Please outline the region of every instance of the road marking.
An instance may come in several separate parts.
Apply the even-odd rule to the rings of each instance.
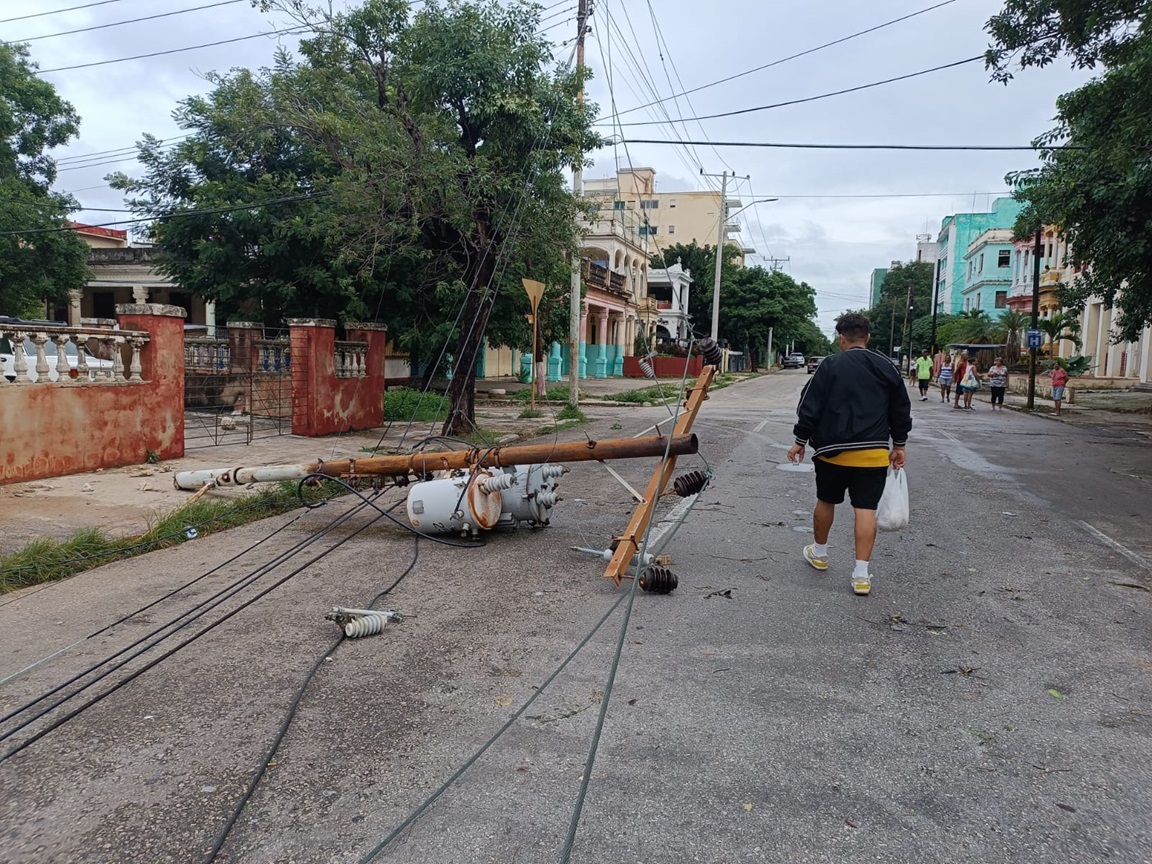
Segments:
[[[759,423],[754,429],[753,432],[758,433],[762,431],[769,421],[765,420]]]
[[[1077,519],[1078,524],[1094,537],[1147,571],[1152,573],[1152,564],[1136,553],[1128,549],[1117,541],[1105,534],[1086,522]]]

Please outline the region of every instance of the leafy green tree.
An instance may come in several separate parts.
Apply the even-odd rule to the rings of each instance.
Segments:
[[[474,374],[482,341],[529,348],[528,303],[519,280],[530,277],[547,285],[544,339],[551,338],[566,307],[569,256],[578,244],[577,218],[583,207],[565,186],[565,169],[600,140],[589,130],[596,106],[576,102],[581,78],[572,68],[553,69],[549,45],[539,32],[540,8],[521,4],[505,7],[495,0],[426,3],[415,11],[406,0],[370,0],[346,14],[314,9],[296,0],[265,3],[288,12],[313,32],[301,45],[302,61],[279,56],[273,68],[256,74],[241,70],[213,79],[217,89],[208,100],[186,99],[177,117],[194,135],[170,156],[144,150],[148,174],[140,181],[117,180],[126,189],[147,194],[133,206],[159,218],[155,233],[167,253],[165,269],[190,276],[201,294],[261,305],[266,313],[372,317],[377,309],[402,344],[433,361],[450,353],[453,360],[445,434],[466,435],[474,430]],[[163,217],[187,208],[252,201],[268,204],[194,216],[197,225]]]
[[[896,346],[903,344],[905,337],[905,320],[910,322],[912,348],[917,349],[929,346],[930,334],[919,340],[916,335],[921,332],[916,323],[926,317],[930,318],[933,288],[934,266],[926,261],[896,262],[886,274],[877,303],[863,313],[870,319],[872,336],[869,344],[875,350],[892,355]],[[906,320],[905,312],[908,307],[909,288],[911,291],[912,303]]]
[[[1035,139],[1043,163],[1038,169],[1009,173],[1008,180],[1025,206],[1017,225],[1017,234],[1024,237],[1039,224],[1055,224],[1069,241],[1071,265],[1081,272],[1061,297],[1076,310],[1093,294],[1122,309],[1116,323],[1119,337],[1132,341],[1152,318],[1152,244],[1147,226],[1152,223],[1152,176],[1147,170],[1147,148],[1152,132],[1152,5],[1134,0],[1007,0],[1004,10],[987,23],[993,42],[986,59],[995,80],[1009,81],[1013,68],[1046,66],[1065,54],[1077,68],[1101,68],[1103,74],[1057,100],[1056,127]]]
[[[1046,318],[1039,318],[1038,323],[1038,329],[1048,337],[1048,341],[1054,355],[1057,342],[1064,341],[1070,341],[1078,351],[1083,343],[1079,336],[1081,329],[1080,321],[1075,316],[1062,312],[1057,312]]]
[[[709,335],[711,327],[713,288],[715,277],[715,245],[700,246],[694,241],[688,244],[675,244],[662,248],[662,254],[650,258],[651,267],[665,268],[679,263],[682,268],[691,272],[693,282],[689,295],[689,317],[698,336]],[[720,325],[721,335],[724,327],[725,300],[731,281],[741,269],[736,265],[741,253],[735,244],[726,244],[724,264],[722,271]]]
[[[54,87],[36,75],[36,67],[25,45],[0,43],[0,314],[21,315],[42,315],[45,301],[64,302],[69,290],[83,287],[88,278],[86,243],[73,231],[66,230],[66,217],[77,205],[71,195],[50,191],[57,174],[55,161],[47,152],[78,135],[79,119],[71,105],[59,97]]]
[[[827,354],[830,345],[813,321],[816,314],[815,292],[807,283],[799,282],[789,275],[779,271],[771,271],[758,267],[735,269],[722,286],[719,335],[747,355],[752,368],[771,359],[766,356],[770,333],[775,347],[795,343],[796,350],[816,354]]]
[[[954,341],[969,344],[994,344],[999,342],[1003,335],[1003,331],[999,324],[991,318],[987,311],[980,309],[974,309],[956,313],[953,334]]]

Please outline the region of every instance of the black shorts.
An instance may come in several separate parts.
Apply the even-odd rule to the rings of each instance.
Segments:
[[[876,510],[886,484],[887,468],[881,467],[851,467],[834,464],[815,457],[814,462],[816,478],[817,497],[821,501],[835,505],[843,502],[845,498],[845,490],[849,493],[852,507],[856,509]]]

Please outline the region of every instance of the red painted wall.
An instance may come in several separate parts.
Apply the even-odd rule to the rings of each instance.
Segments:
[[[184,455],[183,309],[151,304],[125,307],[119,318],[122,330],[147,330],[152,336],[141,352],[142,382],[51,384],[0,384],[0,482],[17,482],[144,462],[150,449],[163,459],[177,458]]]
[[[658,357],[652,358],[651,362],[658,378],[681,378],[684,374],[685,358],[675,357]],[[640,368],[639,363],[641,356],[625,356],[623,371],[625,377],[634,377],[641,378],[646,377]],[[688,377],[693,378],[699,376],[703,367],[703,358],[697,355],[690,358],[688,365]]]
[[[368,343],[366,376],[362,378],[337,378],[335,374],[335,322],[324,319],[290,319],[292,394],[292,434],[312,437],[382,426],[384,415],[383,408],[387,333],[382,325],[346,325],[349,341],[359,341]]]

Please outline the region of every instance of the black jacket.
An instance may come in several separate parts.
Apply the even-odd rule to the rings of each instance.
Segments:
[[[814,447],[813,456],[828,456],[854,449],[888,448],[890,438],[894,446],[904,446],[912,424],[909,397],[901,376],[890,360],[881,354],[864,348],[854,348],[828,356],[821,362],[801,393],[794,432],[796,443]]]

